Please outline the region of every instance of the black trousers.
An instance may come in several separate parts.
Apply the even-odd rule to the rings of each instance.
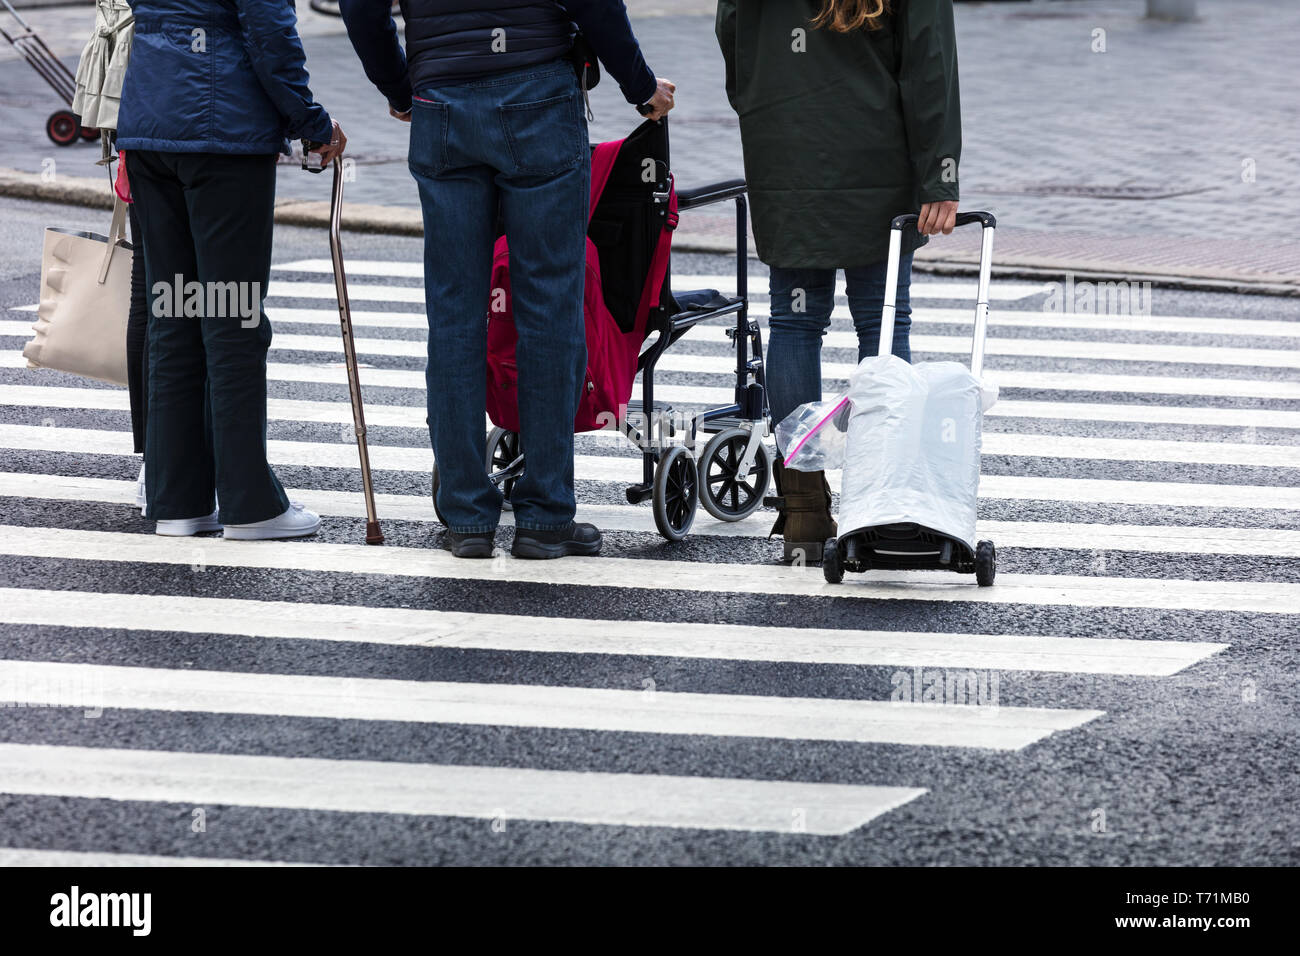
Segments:
[[[132,203],[128,208],[133,255],[126,347],[128,370],[128,387],[134,446],[136,454],[143,454],[145,447],[145,424],[147,416],[147,348],[148,310],[145,259],[143,248],[143,237],[136,204]]]
[[[266,357],[273,331],[261,306],[270,275],[276,166],[274,155],[244,156],[127,150],[128,171],[143,236],[149,308],[145,440],[147,507],[151,519],[193,518],[210,513],[218,496],[222,524],[247,523],[272,518],[288,509],[288,498],[266,459]]]

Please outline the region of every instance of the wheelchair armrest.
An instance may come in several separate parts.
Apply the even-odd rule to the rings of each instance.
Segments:
[[[731,200],[744,195],[747,189],[744,179],[734,179],[689,189],[677,189],[678,210],[682,210],[713,203]]]

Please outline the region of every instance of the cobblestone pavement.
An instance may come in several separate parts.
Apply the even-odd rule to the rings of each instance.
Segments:
[[[1076,0],[1070,3],[962,4],[958,8],[964,114],[963,205],[991,207],[1011,229],[1088,236],[1233,238],[1240,241],[1224,254],[1249,262],[1251,242],[1278,260],[1270,272],[1300,271],[1300,251],[1275,246],[1299,238],[1300,198],[1290,186],[1300,166],[1300,103],[1295,95],[1294,49],[1300,48],[1300,7],[1263,0],[1201,0],[1201,22],[1175,25],[1144,21],[1142,0]],[[692,0],[634,0],[629,6],[650,64],[679,83],[679,106],[672,118],[675,168],[681,185],[741,175],[738,126],[722,91],[722,61],[712,32],[711,4]],[[348,130],[360,166],[352,197],[360,202],[415,206],[415,192],[404,163],[406,129],[388,118],[381,100],[366,81],[338,21],[303,8],[302,23],[316,94]],[[6,130],[0,165],[34,171],[52,157],[70,174],[92,175],[95,145],[57,151],[43,138],[43,118],[58,104],[39,78],[7,48],[0,52],[0,122]],[[82,8],[30,10],[29,20],[72,64],[90,18]],[[593,93],[593,139],[623,136],[637,119],[608,80]],[[286,166],[279,186],[283,197],[324,198],[323,183]],[[721,238],[730,234],[725,219],[711,225]]]

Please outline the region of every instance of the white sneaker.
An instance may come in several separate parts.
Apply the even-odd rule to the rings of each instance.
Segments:
[[[214,510],[210,515],[198,518],[158,520],[156,524],[156,534],[167,536],[189,536],[202,532],[219,531],[223,529],[218,519],[218,511]]]
[[[302,537],[315,534],[320,525],[320,516],[308,510],[300,503],[294,502],[285,512],[274,518],[252,523],[225,525],[224,538],[239,540],[255,540]]]
[[[145,465],[142,463],[137,482],[135,500],[136,504],[140,509],[141,516],[146,516],[147,501],[145,479]]]

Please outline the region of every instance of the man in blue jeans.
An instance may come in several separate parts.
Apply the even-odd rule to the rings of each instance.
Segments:
[[[341,0],[342,16],[368,77],[387,99],[391,116],[411,123],[408,163],[418,185],[424,219],[426,304],[429,327],[427,381],[428,423],[439,474],[438,509],[447,521],[451,549],[458,557],[490,557],[503,498],[485,473],[486,327],[496,216],[500,207],[509,244],[512,303],[517,335],[520,438],[528,466],[511,491],[516,529],[512,554],[521,558],[598,554],[603,539],[594,525],[574,522],[573,427],[586,360],[583,295],[590,156],[579,79],[569,55],[579,27],[630,103],[655,120],[672,108],[674,85],[653,75],[642,56],[621,0],[402,0],[406,53],[399,43],[388,0]]]

